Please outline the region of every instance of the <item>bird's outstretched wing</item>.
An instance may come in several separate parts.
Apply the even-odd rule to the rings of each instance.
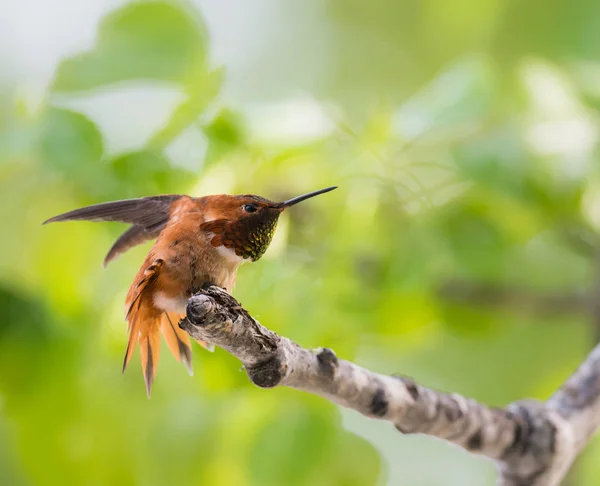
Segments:
[[[102,203],[81,208],[53,217],[43,223],[59,222],[73,220],[102,221],[114,221],[133,224],[142,226],[147,231],[152,231],[163,225],[168,218],[171,204],[175,201],[184,196],[180,195],[162,195],[142,198],[124,200]]]
[[[108,264],[114,258],[132,247],[157,237],[168,222],[172,204],[184,196],[180,195],[161,195],[142,198],[125,200],[102,203],[77,209],[49,219],[43,223],[59,222],[75,220],[84,220],[96,222],[105,221],[113,221],[127,223],[134,225],[122,234],[110,250],[105,259],[104,264]]]
[[[129,249],[144,242],[158,237],[163,227],[161,227],[155,231],[151,232],[146,231],[143,226],[137,225],[133,225],[121,235],[113,245],[106,256],[104,262],[105,266],[115,258]]]

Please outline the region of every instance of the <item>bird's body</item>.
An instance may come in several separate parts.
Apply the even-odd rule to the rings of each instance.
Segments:
[[[123,366],[124,371],[136,347],[138,341],[148,396],[156,373],[159,356],[161,332],[175,357],[184,363],[191,375],[191,347],[189,335],[179,328],[178,323],[185,316],[188,299],[206,285],[216,285],[230,292],[234,286],[238,267],[245,262],[258,260],[266,250],[271,240],[279,216],[284,209],[305,199],[333,189],[329,188],[279,203],[252,195],[231,196],[219,195],[196,198],[180,195],[170,195],[111,202],[79,209],[52,218],[46,222],[74,220],[117,221],[133,224],[113,245],[105,260],[105,264],[128,249],[147,240],[157,238],[134,279],[126,298],[126,317],[129,327],[129,339]],[[202,346],[210,348],[209,344],[201,342]]]

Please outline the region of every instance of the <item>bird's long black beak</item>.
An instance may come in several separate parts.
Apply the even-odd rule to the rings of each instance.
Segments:
[[[337,188],[337,186],[332,186],[327,188],[315,191],[290,199],[279,204],[279,207],[283,209],[287,208],[305,200],[316,196],[322,194],[329,192]]]

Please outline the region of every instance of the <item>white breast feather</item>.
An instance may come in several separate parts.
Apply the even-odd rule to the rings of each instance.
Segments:
[[[224,246],[220,246],[216,248],[216,249],[219,254],[225,259],[232,264],[238,265],[249,260],[242,257],[237,255],[233,249],[228,248]]]
[[[158,308],[168,312],[185,313],[187,304],[187,299],[183,297],[168,297],[162,292],[155,292],[153,300],[154,300],[154,305]]]

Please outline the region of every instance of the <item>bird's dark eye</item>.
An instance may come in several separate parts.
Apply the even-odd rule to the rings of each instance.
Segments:
[[[252,213],[256,212],[258,208],[254,205],[250,204],[247,204],[243,206],[244,211],[248,213]]]

